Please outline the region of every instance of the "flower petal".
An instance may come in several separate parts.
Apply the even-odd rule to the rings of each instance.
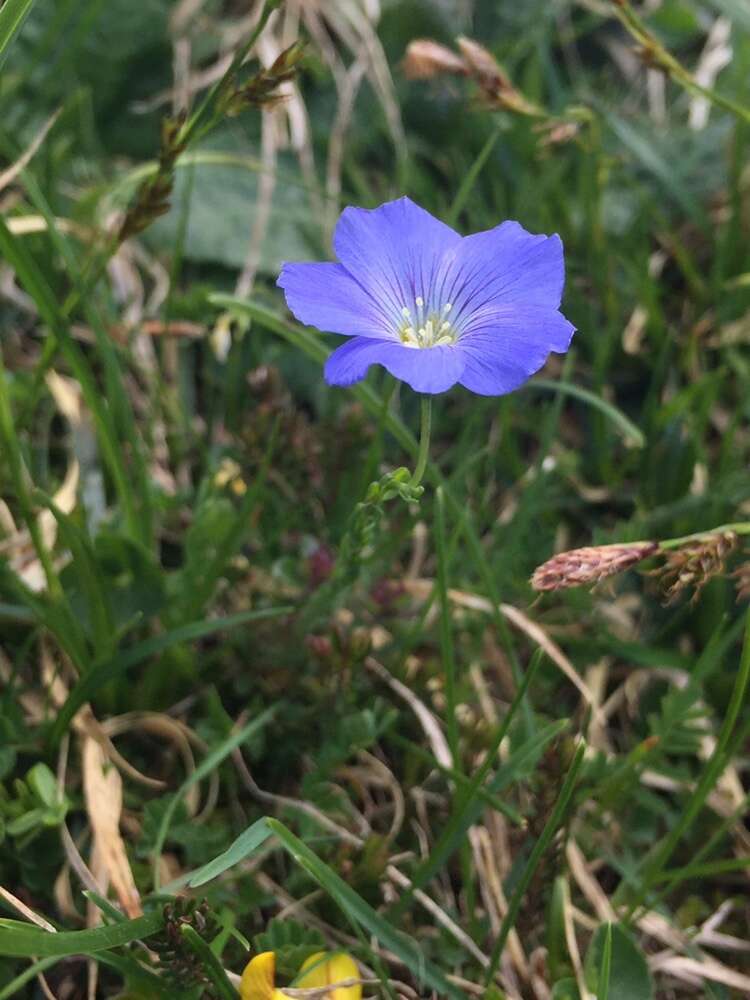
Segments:
[[[517,388],[542,367],[551,351],[563,353],[568,349],[575,328],[557,310],[518,305],[486,317],[483,325],[476,326],[461,338],[456,348],[464,355],[465,367],[459,381],[464,387],[480,395],[502,395]]]
[[[441,302],[451,302],[454,308],[452,316],[466,321],[478,311],[525,301],[552,309],[559,308],[564,284],[563,246],[559,236],[532,235],[516,222],[506,222],[490,230],[465,237],[445,259],[438,283],[437,295]]]
[[[333,240],[336,255],[345,267],[389,313],[397,324],[401,322],[401,308],[412,308],[416,297],[420,296],[429,304],[435,276],[444,253],[460,245],[461,236],[405,196],[373,210],[349,207],[344,209],[335,229]]]
[[[392,320],[383,309],[341,265],[336,263],[285,263],[276,284],[284,289],[286,301],[290,310],[300,322],[325,330],[351,336],[360,336],[378,338],[395,337],[396,331]]]
[[[347,342],[330,355],[325,366],[325,379],[331,385],[348,386],[364,378],[371,364],[380,364],[399,380],[407,382],[415,391],[432,394],[446,391],[460,379],[464,368],[464,353],[456,346],[438,346],[430,348],[407,348],[396,342],[357,337]]]
[[[240,983],[240,994],[241,1000],[272,1000],[274,993],[275,963],[275,953],[270,951],[261,953],[252,958],[243,971]]]
[[[319,952],[307,958],[301,967],[299,977],[295,984],[298,989],[320,988],[349,980],[357,980],[360,976],[358,966],[352,957],[343,952],[328,954],[324,952]],[[333,1000],[361,1000],[362,992],[361,985],[334,988],[325,995]]]

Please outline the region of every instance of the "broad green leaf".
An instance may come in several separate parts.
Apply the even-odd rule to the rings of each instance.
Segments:
[[[262,174],[248,154],[254,150],[239,133],[223,130],[202,143],[200,152],[209,154],[177,170],[171,210],[151,227],[146,239],[160,249],[172,248],[182,224],[181,215],[185,197],[190,198],[184,249],[185,258],[195,262],[214,263],[241,269],[246,259],[258,203],[259,180]],[[284,260],[307,259],[321,252],[304,237],[306,232],[319,232],[308,195],[300,186],[285,183],[276,185],[271,204],[269,223],[261,246],[260,269],[263,273],[277,275]],[[279,158],[279,166],[286,175],[299,175],[293,158],[283,153]]]
[[[598,990],[608,930],[611,927],[611,959],[607,1000],[653,1000],[653,982],[643,953],[623,926],[618,924],[604,924],[599,926],[589,946],[585,962],[586,981],[593,991]]]

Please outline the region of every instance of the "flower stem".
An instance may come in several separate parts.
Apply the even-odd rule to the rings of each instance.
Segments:
[[[746,535],[750,534],[750,522],[737,522],[725,524],[705,531],[680,537],[659,541],[659,548],[662,550],[668,550],[680,547],[690,542],[697,541],[705,541],[716,535],[731,532],[737,535]]]
[[[420,484],[425,472],[428,458],[431,430],[431,420],[432,400],[430,395],[423,395],[421,398],[421,424],[419,448],[417,464],[409,485],[415,487]]]

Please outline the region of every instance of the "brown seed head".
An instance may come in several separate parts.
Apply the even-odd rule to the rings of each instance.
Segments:
[[[653,554],[658,548],[657,542],[643,541],[580,548],[560,553],[537,568],[531,578],[531,584],[534,589],[541,591],[554,590],[594,583],[623,571]]]
[[[541,114],[541,110],[531,102],[515,87],[507,74],[488,50],[472,39],[461,36],[456,41],[468,70],[469,75],[476,81],[487,101],[494,106],[524,115],[537,116]]]
[[[750,562],[744,562],[733,572],[732,577],[735,581],[737,592],[737,600],[742,601],[750,599]]]
[[[448,48],[430,39],[415,39],[408,45],[402,65],[403,74],[409,79],[429,79],[444,74],[466,75],[468,71],[465,63],[461,58]]]
[[[472,74],[482,85],[500,90],[511,90],[512,86],[510,79],[489,51],[472,39],[460,35],[456,41],[465,62]]]
[[[726,557],[733,551],[737,543],[737,535],[733,530],[705,535],[676,549],[664,552],[665,564],[650,574],[659,578],[664,594],[666,604],[672,604],[685,590],[692,589],[693,593],[691,601],[695,602],[708,581],[723,572]]]

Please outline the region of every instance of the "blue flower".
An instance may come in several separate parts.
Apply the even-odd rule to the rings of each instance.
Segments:
[[[559,311],[564,281],[563,246],[558,236],[531,235],[516,222],[508,221],[492,229],[463,237],[405,197],[371,210],[345,208],[334,232],[334,248],[340,263],[285,263],[278,280],[290,309],[300,322],[351,338],[329,356],[324,370],[327,383],[344,387],[363,379],[371,365],[379,364],[420,393],[444,392],[457,383],[480,395],[501,395],[516,389],[543,366],[550,351],[566,352],[575,329]]]

